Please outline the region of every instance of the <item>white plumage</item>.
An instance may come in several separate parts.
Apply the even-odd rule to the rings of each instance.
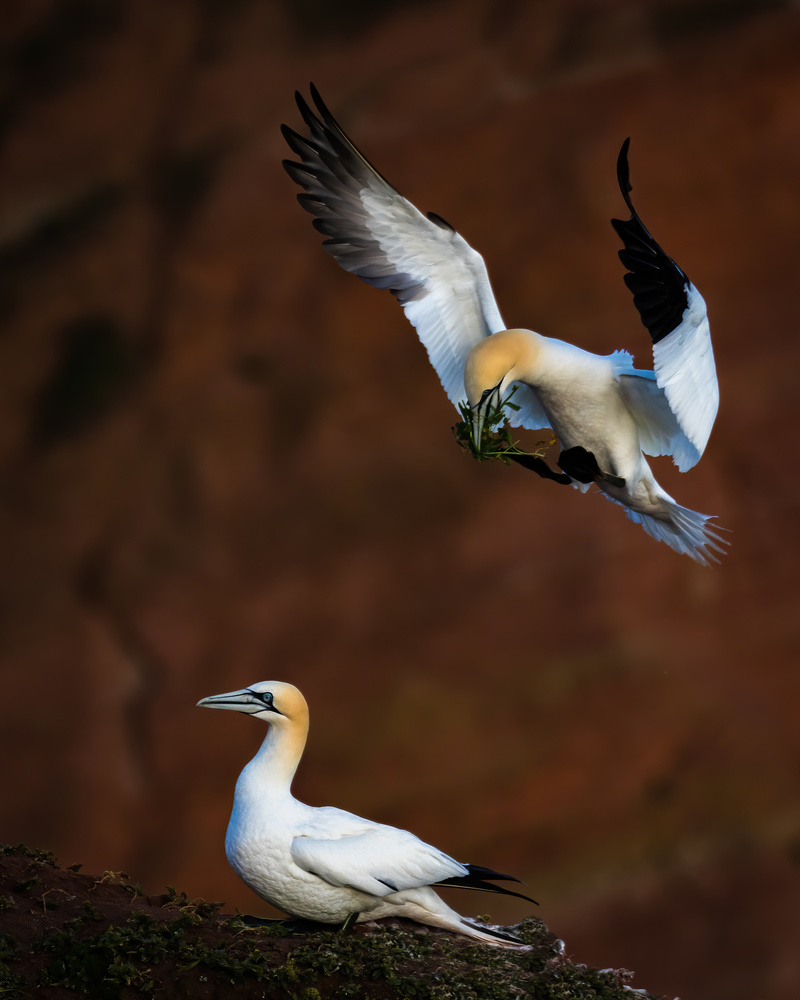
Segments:
[[[625,245],[619,256],[629,272],[624,277],[653,342],[654,371],[634,369],[631,356],[623,350],[604,358],[530,331],[511,331],[515,336],[502,347],[497,336],[508,333],[495,301],[483,259],[450,225],[434,213],[424,216],[383,178],[345,134],[312,86],[318,118],[298,93],[297,102],[311,137],[305,138],[283,125],[283,134],[301,162],[283,161],[288,174],[305,189],[297,199],[314,217],[314,226],[327,237],[322,246],[341,266],[375,287],[388,289],[397,297],[420,338],[450,400],[456,405],[468,399],[477,433],[490,407],[498,404],[513,381],[518,385],[514,401],[521,409],[508,415],[510,423],[532,429],[551,427],[561,442],[562,479],[583,490],[593,483],[651,535],[702,564],[715,561],[724,541],[709,524],[710,517],[681,507],[657,484],[643,455],[672,455],[681,472],[694,466],[704,451],[718,409],[718,386],[705,304],[700,293],[646,230],[630,201],[626,141],[618,158],[618,179],[631,219],[611,221]]]
[[[308,708],[298,688],[284,682],[262,682],[241,690],[202,699],[198,706],[232,710],[252,715],[270,724],[259,752],[243,769],[237,782],[225,846],[229,863],[249,887],[278,908],[294,916],[324,923],[362,922],[390,916],[403,917],[465,935],[496,946],[517,948],[526,947],[512,936],[490,927],[477,925],[448,907],[431,887],[442,883],[527,898],[490,883],[487,879],[519,881],[482,867],[460,863],[407,831],[372,822],[338,808],[309,806],[292,797],[291,783],[304,748],[308,730]]]

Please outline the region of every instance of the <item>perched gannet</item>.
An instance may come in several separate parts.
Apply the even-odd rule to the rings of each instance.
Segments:
[[[694,466],[704,451],[718,408],[718,387],[705,304],[697,289],[650,235],[630,202],[626,139],[617,163],[619,185],[632,218],[611,221],[625,246],[618,255],[629,272],[624,278],[653,343],[655,371],[636,369],[626,350],[602,357],[528,330],[507,330],[498,310],[483,259],[448,223],[434,213],[424,216],[386,181],[344,133],[312,85],[311,92],[320,117],[314,114],[299,93],[295,97],[311,136],[307,139],[283,125],[283,135],[301,162],[283,161],[288,174],[305,190],[297,199],[314,217],[314,227],[327,237],[322,246],[344,268],[375,287],[388,289],[397,297],[420,338],[450,400],[457,405],[467,397],[477,441],[487,413],[503,399],[512,382],[519,387],[513,401],[521,408],[509,416],[510,423],[533,429],[551,427],[563,447],[559,463],[573,485],[584,492],[593,483],[653,537],[702,564],[714,561],[723,539],[708,525],[709,517],[680,506],[656,483],[644,455],[671,455],[681,472]]]
[[[257,754],[244,768],[237,781],[225,845],[228,862],[249,887],[272,904],[291,915],[323,923],[346,924],[393,916],[403,917],[503,947],[527,948],[509,934],[487,927],[479,927],[448,907],[430,886],[458,886],[529,898],[491,884],[486,879],[520,881],[479,866],[462,864],[404,830],[372,822],[338,808],[307,806],[293,797],[290,786],[306,742],[309,720],[307,704],[299,689],[285,682],[261,682],[239,690],[202,699],[197,706],[238,711],[265,721],[270,728]]]

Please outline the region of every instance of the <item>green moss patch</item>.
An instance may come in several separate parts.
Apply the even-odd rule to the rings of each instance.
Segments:
[[[512,930],[532,947],[530,951],[518,952],[472,943],[467,939],[402,920],[359,925],[346,933],[321,927],[302,934],[276,921],[255,928],[240,917],[220,914],[221,904],[195,900],[171,888],[159,897],[148,896],[122,872],[91,876],[58,867],[52,855],[22,847],[0,847],[0,898],[11,901],[0,909],[0,995],[6,1000],[21,1000],[33,992],[42,1000],[64,1000],[73,994],[108,1000],[143,997],[204,999],[229,997],[286,1000],[512,1000],[523,997],[538,1000],[629,999],[628,973],[600,972],[575,964],[564,956],[562,945],[538,918],[529,918]]]

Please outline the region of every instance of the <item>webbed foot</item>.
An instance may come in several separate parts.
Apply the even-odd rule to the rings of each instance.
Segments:
[[[247,914],[243,914],[240,918],[242,923],[249,927],[268,926],[285,923],[286,922],[278,918],[274,919],[262,918]]]
[[[359,916],[359,912],[354,912],[349,915],[339,929],[338,933],[344,933],[354,926]]]
[[[551,469],[543,459],[537,456],[529,455],[518,455],[510,454],[506,456],[511,460],[516,462],[525,468],[536,473],[541,477],[546,479],[550,479],[561,484],[570,485],[570,476],[558,473]]]
[[[581,483],[586,484],[598,481],[619,488],[625,487],[626,483],[625,479],[608,473],[601,470],[593,453],[580,446],[576,446],[561,452],[557,464],[571,478]]]
[[[330,930],[332,925],[314,921],[300,917],[291,916],[280,921],[283,927],[293,932],[302,933],[313,933],[322,930]]]

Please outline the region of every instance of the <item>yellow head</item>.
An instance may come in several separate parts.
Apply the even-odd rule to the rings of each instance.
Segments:
[[[217,708],[237,711],[257,717],[271,724],[279,724],[282,719],[295,724],[308,725],[308,708],[305,698],[296,687],[286,682],[272,681],[256,683],[244,689],[205,698],[196,704],[200,707]]]
[[[500,404],[512,382],[525,379],[525,374],[533,368],[538,347],[538,335],[526,330],[514,329],[496,333],[480,341],[469,354],[465,368],[464,380],[468,403],[473,414],[473,430],[475,441],[479,443],[484,422],[489,412]]]

